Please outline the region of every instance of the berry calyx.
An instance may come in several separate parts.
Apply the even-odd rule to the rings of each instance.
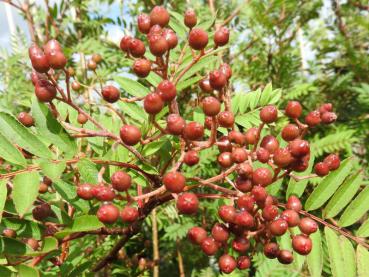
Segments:
[[[136,126],[130,125],[124,125],[120,130],[120,137],[125,144],[132,146],[136,144],[140,141],[141,137],[141,132]]]
[[[108,224],[112,224],[116,222],[119,216],[119,211],[117,207],[112,204],[104,204],[106,205],[102,205],[98,210],[96,215],[101,222]]]
[[[182,192],[185,186],[186,180],[184,176],[179,172],[168,172],[165,176],[164,174],[163,180],[162,180],[167,190],[173,193],[177,193]]]
[[[130,188],[132,183],[131,176],[129,175],[125,172],[121,171],[117,171],[111,176],[111,180],[112,186],[115,190],[120,191],[118,192],[126,191]]]
[[[178,196],[176,206],[180,214],[184,214],[188,215],[197,213],[199,205],[199,202],[197,196],[193,193],[186,192]]]

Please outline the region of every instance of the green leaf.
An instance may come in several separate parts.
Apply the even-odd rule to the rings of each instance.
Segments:
[[[344,264],[343,271],[345,272],[345,276],[348,277],[354,277],[356,276],[355,251],[352,244],[349,239],[341,235],[339,238],[341,251]]]
[[[56,233],[55,236],[58,238],[62,238],[70,234],[78,232],[83,232],[96,230],[101,228],[104,227],[104,224],[100,222],[96,216],[92,215],[83,215],[85,216],[76,217],[71,225],[67,227],[62,231]]]
[[[0,266],[0,276],[5,277],[11,277],[12,275],[12,271],[8,269],[8,268],[4,266]]]
[[[51,161],[46,160],[42,160],[39,162],[39,166],[40,166],[43,173],[52,180],[54,181],[60,178],[61,174],[62,174],[66,167],[66,163],[62,161],[56,163]]]
[[[38,277],[40,276],[39,272],[36,268],[28,266],[24,264],[21,264],[16,267],[18,270],[18,276],[21,277]]]
[[[357,269],[358,277],[365,277],[369,276],[369,266],[368,268],[369,262],[369,253],[367,249],[360,245],[359,246],[358,244],[356,253],[357,255]]]
[[[0,134],[0,156],[5,160],[11,163],[19,165],[25,167],[27,163],[26,160],[22,154],[7,138]]]
[[[313,247],[311,252],[307,257],[307,263],[308,267],[311,277],[320,277],[322,272],[323,266],[323,250],[322,245],[321,234],[319,230],[318,231],[310,235],[311,241],[312,239]]]
[[[200,81],[203,78],[200,76],[194,76],[194,77],[186,79],[187,80],[181,80],[177,85],[177,91],[181,91]]]
[[[367,219],[360,227],[357,231],[356,235],[360,237],[369,237],[369,219]]]
[[[182,81],[187,79],[196,73],[201,71],[201,70],[209,67],[209,65],[215,64],[218,58],[219,57],[211,55],[202,58],[185,73],[184,74],[181,79]]]
[[[169,25],[177,34],[180,38],[185,39],[187,35],[187,29],[183,22],[183,16],[178,13],[174,12],[175,11],[170,11],[170,15],[172,16],[170,20]]]
[[[353,224],[361,218],[369,209],[369,185],[362,190],[359,194],[350,204],[345,210],[340,219],[338,223],[339,225],[343,227],[348,226]]]
[[[29,152],[37,156],[45,158],[52,158],[52,154],[46,146],[29,130],[20,124],[13,116],[9,114],[4,112],[0,112],[0,133],[10,141],[15,143]]]
[[[161,147],[165,144],[166,140],[158,140],[160,141],[155,141],[150,143],[146,145],[145,146],[142,152],[142,153],[144,156],[148,156],[152,155],[161,149]]]
[[[29,247],[24,243],[18,240],[10,238],[4,237],[0,237],[0,253],[7,255],[21,256],[32,252],[32,249]]]
[[[13,185],[12,196],[15,207],[18,213],[21,217],[30,209],[33,203],[36,199],[38,195],[39,186],[40,182],[40,175],[36,172],[28,172],[26,173],[22,173],[17,175],[13,180]]]
[[[131,118],[138,121],[139,122],[147,121],[147,115],[142,107],[140,107],[135,103],[126,103],[121,101],[120,100],[118,104],[121,110],[124,111],[124,114],[129,116]]]
[[[98,171],[95,164],[89,160],[87,159],[81,159],[77,164],[77,166],[82,178],[84,181],[85,182],[93,184],[97,184],[98,182]]]
[[[338,237],[335,232],[330,229],[329,227],[325,227],[324,232],[325,230],[325,235],[327,243],[328,250],[330,263],[330,267],[332,272],[333,277],[345,277],[345,273],[342,269],[342,266],[344,263],[340,247],[340,243]]]
[[[347,178],[334,195],[328,203],[324,210],[324,216],[327,218],[331,218],[335,216],[352,200],[359,188],[362,182],[362,176],[360,172],[359,172]]]
[[[141,97],[145,96],[150,93],[150,90],[146,87],[131,78],[129,78],[121,76],[118,76],[113,79],[129,94],[129,95],[137,97]]]
[[[299,197],[303,194],[307,185],[309,181],[308,179],[305,179],[297,181],[295,179],[291,178],[290,178],[287,189],[286,198],[287,200],[290,195],[295,195]],[[310,174],[312,170],[314,163],[315,158],[311,155],[310,157],[309,164],[308,168],[303,172],[299,172],[295,173],[295,175],[300,176],[305,176]]]
[[[352,161],[350,159],[346,159],[346,160],[342,162],[340,168],[326,176],[322,181],[314,190],[307,200],[305,204],[305,209],[309,211],[310,210],[314,210],[319,208],[334,194],[337,189],[342,183],[349,173],[350,173],[352,165]]]
[[[3,211],[5,204],[7,196],[7,188],[6,184],[8,181],[8,179],[4,179],[0,180],[0,223],[2,219]]]
[[[77,198],[77,194],[75,185],[74,184],[70,184],[64,181],[59,179],[59,180],[54,181],[53,186],[63,199],[65,200],[76,208],[83,212],[88,212],[90,208],[88,202],[83,200],[79,198]]]
[[[52,237],[48,237],[44,238],[41,248],[39,251],[37,251],[30,253],[26,254],[29,256],[38,256],[49,253],[50,252],[54,250],[58,249],[58,241],[56,238]]]

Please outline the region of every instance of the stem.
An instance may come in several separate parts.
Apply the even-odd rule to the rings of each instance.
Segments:
[[[160,260],[159,250],[158,231],[156,215],[156,209],[155,207],[152,211],[151,220],[152,218],[152,230],[153,248],[153,257],[154,261],[159,260]],[[159,277],[159,265],[157,264],[155,264],[153,270],[153,276],[155,277]]]
[[[176,243],[177,253],[178,264],[179,274],[180,277],[185,277],[185,274],[183,260],[182,255],[180,251],[180,241],[177,239]]]

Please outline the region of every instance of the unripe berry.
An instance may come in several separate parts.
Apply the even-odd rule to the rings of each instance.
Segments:
[[[218,250],[219,249],[218,244],[212,237],[206,237],[201,244],[201,248],[204,253],[209,256],[215,255]]]
[[[303,234],[309,235],[317,231],[318,229],[318,224],[313,219],[306,217],[301,219],[299,224],[299,228]]]
[[[227,78],[225,74],[224,74],[219,70],[215,70],[209,73],[209,81],[212,88],[216,90],[220,90],[225,86],[227,82]]]
[[[286,204],[286,208],[298,212],[302,209],[302,205],[301,202],[297,196],[293,195],[290,195]]]
[[[252,180],[255,185],[267,186],[272,183],[273,177],[273,176],[270,170],[266,168],[259,168],[254,171],[252,176]]]
[[[96,70],[97,66],[96,62],[92,60],[88,60],[87,65],[87,67],[88,69],[93,71]]]
[[[258,128],[253,127],[249,129],[248,129],[245,134],[246,143],[252,145],[253,145],[257,142],[258,134]]]
[[[302,112],[302,108],[301,104],[297,101],[289,101],[285,109],[285,115],[291,118],[297,118],[301,116]]]
[[[237,259],[237,267],[239,270],[243,270],[248,269],[251,265],[251,261],[249,257],[247,256],[239,256]]]
[[[309,113],[308,114],[305,118],[305,122],[309,127],[313,127],[320,124],[321,122],[321,116],[319,111],[316,110]]]
[[[268,106],[263,107],[260,112],[260,118],[262,122],[267,123],[271,123],[276,121],[278,116],[278,111],[276,107],[277,106],[272,105],[268,105]]]
[[[120,44],[120,49],[125,52],[128,52],[130,47],[130,43],[132,39],[133,38],[129,36],[125,36],[121,39]]]
[[[222,111],[224,112],[220,112],[217,117],[219,125],[222,127],[226,128],[230,128],[233,127],[235,121],[233,113],[229,111]]]
[[[221,152],[231,152],[233,147],[228,137],[227,136],[223,136],[218,139],[218,150]]]
[[[195,11],[192,9],[187,9],[184,15],[184,24],[189,28],[190,28],[194,27],[197,23],[197,17]]]
[[[218,156],[217,160],[220,166],[224,168],[228,168],[228,167],[232,166],[233,162],[232,156],[230,152],[223,152]]]
[[[228,239],[230,234],[227,228],[224,224],[216,223],[213,227],[211,231],[212,236],[216,241],[221,242],[227,242]]]
[[[15,238],[17,234],[16,233],[13,229],[7,228],[5,228],[2,232],[3,236],[10,238]]]
[[[240,164],[237,168],[237,173],[242,177],[247,178],[251,176],[253,171],[253,169],[251,165],[247,162]]]
[[[67,62],[67,60],[64,54],[60,51],[53,50],[46,54],[46,55],[48,62],[51,68],[56,69],[63,69],[65,66]]]
[[[173,49],[177,46],[178,42],[178,38],[175,32],[171,29],[164,28],[162,35],[165,39],[167,43],[168,47],[168,49]]]
[[[33,218],[36,220],[41,221],[45,220],[48,217],[52,214],[51,206],[47,203],[43,203],[39,205],[34,207],[32,211]]]
[[[187,124],[186,125],[183,132],[184,137],[189,140],[198,140],[202,138],[204,134],[204,126],[197,122],[191,122]]]
[[[267,149],[260,147],[261,148],[257,149],[256,154],[258,161],[260,161],[262,163],[267,163],[269,161],[270,155],[269,151]]]
[[[137,23],[138,29],[141,33],[146,34],[150,31],[151,25],[151,23],[150,16],[146,14],[140,14],[137,18]]]
[[[199,161],[199,156],[197,151],[191,150],[187,152],[186,153],[184,157],[184,163],[190,166],[196,165]]]
[[[283,211],[281,217],[282,218],[286,220],[289,227],[294,227],[298,225],[300,221],[299,213],[293,210],[291,210],[287,209]]]
[[[161,27],[164,27],[169,23],[170,17],[168,12],[164,7],[160,6],[155,6],[152,10],[150,14],[151,25],[159,24]]]
[[[245,253],[250,247],[250,241],[247,239],[243,237],[236,237],[232,242],[232,248],[239,253]]]
[[[236,211],[234,207],[229,205],[223,205],[219,207],[218,212],[219,217],[225,222],[230,223],[234,222],[236,214]]]
[[[282,138],[286,141],[291,141],[295,139],[300,135],[300,131],[297,125],[293,124],[287,124],[282,130],[281,134]]]
[[[177,201],[176,206],[180,214],[184,214],[188,215],[197,213],[199,205],[199,202],[197,197],[194,193],[186,192],[187,193],[180,194],[178,197]]]
[[[273,136],[272,135],[268,135],[264,137],[263,137],[262,141],[261,139],[260,147],[264,148],[269,151],[270,154],[273,154],[279,147],[279,143],[277,139]]]
[[[130,206],[125,206],[122,210],[120,214],[121,218],[123,222],[131,223],[137,220],[139,216],[138,208]]]
[[[146,50],[144,43],[140,40],[135,38],[131,38],[129,42],[129,51],[133,57],[137,57],[135,58],[141,57],[145,54]]]
[[[286,250],[283,250],[279,251],[278,257],[278,261],[283,264],[290,264],[292,263],[294,258],[293,259],[293,255],[290,251]]]
[[[259,202],[265,201],[268,195],[265,188],[261,186],[254,186],[252,190],[251,189],[251,193],[254,199]]]
[[[279,247],[277,243],[271,242],[266,244],[265,243],[263,251],[265,256],[270,259],[273,259],[277,257],[279,252]]]
[[[233,256],[227,255],[229,254],[225,254],[221,256],[218,261],[219,268],[221,272],[228,274],[232,272],[233,272],[237,265],[236,261]]]
[[[305,235],[297,235],[292,238],[292,246],[295,251],[301,255],[307,255],[311,252],[312,248],[312,242],[310,238]]]
[[[228,133],[228,137],[230,141],[235,143],[241,146],[245,145],[246,141],[246,139],[244,135],[241,132],[233,130]]]
[[[331,171],[338,169],[340,165],[340,159],[338,155],[334,154],[330,154],[325,158],[323,162],[328,166]]]
[[[26,127],[30,127],[34,125],[34,120],[33,118],[29,113],[25,112],[20,112],[17,117],[18,121],[24,125]]]
[[[199,81],[199,85],[202,91],[205,92],[209,93],[213,91],[213,88],[211,87],[209,79],[203,79]]]
[[[131,125],[124,125],[120,130],[120,137],[125,144],[132,146],[136,144],[140,141],[141,137],[141,133],[139,129],[135,126]]]
[[[290,142],[289,143],[288,147],[293,157],[298,158],[299,158],[306,155],[310,153],[310,147],[309,143],[306,140],[296,139]]]
[[[33,238],[29,238],[26,240],[26,244],[30,247],[35,251],[40,247],[40,245],[38,241],[39,240],[37,240]]]
[[[268,205],[264,207],[262,211],[262,215],[265,220],[269,221],[273,220],[278,216],[279,212],[278,207],[274,205]]]
[[[330,124],[336,121],[337,117],[338,116],[334,113],[332,112],[326,112],[322,114],[321,115],[321,120],[323,124]]]
[[[94,53],[91,58],[94,62],[98,64],[102,62],[103,59],[101,55],[96,53]]]
[[[81,86],[79,82],[75,81],[74,80],[71,84],[72,89],[75,91],[79,91],[81,88]]]
[[[217,115],[220,111],[221,109],[221,105],[218,99],[214,97],[210,96],[206,97],[202,100],[202,108],[204,112],[205,115],[209,116],[213,116]]]
[[[250,195],[246,194],[242,194],[244,195],[239,196],[237,200],[237,205],[240,209],[244,209],[249,212],[253,212],[254,208],[256,202],[254,197]]]
[[[223,46],[227,44],[229,40],[230,33],[227,27],[221,27],[215,32],[214,37],[214,44],[217,46]]]
[[[293,161],[294,160],[288,148],[278,148],[274,153],[273,160],[276,166],[283,168],[289,166]]]
[[[137,59],[136,61],[135,59],[133,66],[133,70],[138,77],[143,78],[147,77],[150,73],[151,69],[151,63],[149,60],[145,59]]]
[[[188,39],[190,47],[196,50],[201,50],[205,48],[208,43],[208,34],[203,30],[199,28],[194,28],[190,31],[189,36],[189,38]]]
[[[207,237],[207,232],[203,228],[195,226],[188,230],[187,234],[187,238],[194,244],[196,244],[200,245]]]
[[[77,121],[78,123],[83,125],[84,124],[88,121],[88,117],[84,114],[83,113],[79,113],[77,117]]]
[[[236,180],[235,184],[236,188],[242,192],[247,192],[251,191],[251,190],[253,186],[252,181],[249,179],[239,176]]]
[[[168,43],[163,35],[151,35],[149,39],[149,48],[151,53],[155,56],[159,57],[166,53],[167,52],[169,48]]]
[[[39,186],[38,192],[42,194],[46,193],[48,191],[48,187],[45,183],[41,182]]]
[[[181,135],[186,125],[186,123],[185,121],[180,115],[176,114],[169,114],[167,118],[167,124],[166,129],[170,134],[175,135]]]
[[[174,84],[170,81],[169,80],[165,80],[161,82],[160,82],[157,88],[157,94],[158,92],[163,101],[169,102],[173,100],[176,96],[176,88]]]
[[[101,186],[97,186],[99,187],[95,188],[94,194],[95,198],[101,201],[112,201],[117,196],[111,187]]]
[[[77,188],[77,195],[81,198],[85,200],[90,200],[94,198],[94,195],[92,190],[93,188],[91,184],[85,183],[80,185]]]
[[[56,89],[49,81],[45,80],[39,80],[35,87],[35,94],[37,98],[40,102],[50,102],[55,98],[57,93]]]
[[[111,85],[110,85],[103,87],[102,92],[102,96],[104,100],[110,103],[113,103],[119,100],[120,98],[120,91],[115,87]]]
[[[229,64],[225,63],[224,63],[220,65],[219,69],[226,77],[228,81],[231,78],[232,74],[232,70]]]
[[[98,219],[103,223],[112,224],[116,222],[119,216],[119,211],[117,207],[112,204],[104,204],[98,209],[97,214]]]
[[[248,155],[247,151],[243,148],[239,147],[235,148],[232,151],[231,158],[232,156],[232,161],[236,163],[242,163],[247,160]]]
[[[112,186],[115,190],[122,192],[122,191],[126,191],[130,188],[132,183],[131,176],[129,175],[125,172],[121,171],[117,171],[111,176],[111,180]]]
[[[186,180],[184,176],[179,172],[169,172],[165,174],[162,180],[162,181],[165,186],[167,190],[173,193],[178,193],[182,192],[185,186]]]
[[[325,176],[328,175],[328,174],[330,170],[329,171],[329,167],[326,163],[322,162],[320,162],[315,165],[314,170],[317,175],[323,177],[321,176]]]
[[[270,223],[269,228],[270,231],[272,235],[277,236],[281,236],[286,233],[287,229],[288,229],[288,225],[287,221],[281,218],[279,218]]]
[[[158,93],[149,93],[144,99],[144,108],[147,113],[152,114],[156,114],[160,112],[163,108],[164,107],[164,103],[162,99]]]
[[[240,211],[240,212],[236,214],[235,220],[235,224],[240,225],[246,228],[251,229],[254,225],[255,223],[254,218],[249,212],[245,211]]]

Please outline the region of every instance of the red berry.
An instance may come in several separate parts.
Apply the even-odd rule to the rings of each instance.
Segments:
[[[33,44],[29,49],[29,55],[32,65],[33,69],[40,73],[47,73],[50,68],[50,66],[47,58],[42,49],[37,46],[38,45]]]
[[[207,237],[207,231],[200,227],[192,227],[192,228],[188,230],[187,236],[190,241],[194,244],[198,244],[200,245]]]
[[[194,27],[197,23],[197,17],[195,11],[192,9],[187,9],[184,15],[184,24],[189,28],[190,28]]]
[[[151,25],[159,24],[161,27],[164,27],[169,23],[170,17],[168,12],[164,7],[160,6],[155,6],[152,10],[150,14]]]
[[[100,221],[104,223],[111,224],[112,224],[117,221],[117,220],[119,216],[119,211],[117,207],[111,204],[105,204],[100,207],[97,212],[97,216]]]
[[[301,219],[299,224],[299,228],[304,234],[309,235],[312,233],[316,232],[318,229],[318,224],[313,219],[306,217]]]
[[[266,135],[261,141],[260,145],[263,149],[264,148],[269,151],[270,154],[273,154],[279,147],[279,143],[277,139],[274,136],[270,135]]]
[[[296,139],[290,142],[289,143],[288,147],[291,153],[295,158],[299,158],[306,155],[310,153],[310,147],[309,143],[306,140]]]
[[[302,157],[297,160],[293,160],[295,161],[291,164],[292,171],[293,170],[297,172],[301,172],[305,171],[308,167],[309,166],[310,154],[308,154]]]
[[[88,69],[93,71],[96,70],[97,66],[96,62],[92,60],[88,60],[87,65],[87,67]]]
[[[84,124],[88,121],[88,117],[84,114],[83,113],[79,113],[77,117],[77,121],[78,123],[83,125]]]
[[[40,102],[50,102],[55,98],[57,93],[56,89],[49,81],[45,80],[39,80],[35,87],[35,94],[37,98]]]
[[[326,112],[321,115],[321,119],[323,124],[330,124],[336,121],[337,117],[337,115],[335,113],[331,112]]]
[[[140,40],[135,38],[131,38],[129,42],[129,51],[133,57],[137,57],[135,58],[141,57],[145,54],[146,50],[144,43]]]
[[[125,172],[121,171],[117,171],[111,176],[111,180],[112,186],[115,190],[122,192],[122,191],[126,191],[130,188],[132,183],[131,178],[132,177]]]
[[[99,188],[96,192],[94,196],[99,200],[102,201],[111,201],[115,198],[116,194],[115,193],[111,187],[101,186],[99,186]]]
[[[222,111],[224,112],[220,112],[217,117],[219,125],[222,127],[226,128],[230,128],[233,127],[235,121],[233,113],[229,111]]]
[[[211,130],[211,129],[213,125],[213,118],[211,117],[206,117],[205,120],[204,125],[206,129]]]
[[[77,195],[81,198],[85,200],[90,200],[95,197],[94,196],[92,189],[93,188],[91,184],[85,183],[86,184],[82,184],[77,187]]]
[[[202,241],[201,246],[202,251],[207,255],[210,256],[215,255],[218,250],[218,244],[213,238],[209,237],[207,237]]]
[[[333,109],[333,105],[330,103],[325,103],[319,108],[319,112],[323,114],[323,113],[327,112],[331,112]]]
[[[5,228],[2,232],[3,236],[10,238],[15,238],[17,234],[16,235],[16,231],[13,231],[15,230],[9,228]]]
[[[40,80],[48,81],[47,80],[47,79],[46,75],[39,73],[33,70],[31,74],[31,80],[34,86],[36,86]]]
[[[298,212],[302,209],[302,205],[298,197],[294,195],[290,195],[286,204],[286,208]]]
[[[102,90],[102,96],[106,102],[113,103],[119,100],[120,98],[120,91],[115,87],[111,85],[107,85],[109,86],[105,86]]]
[[[221,256],[218,261],[220,271],[227,274],[233,272],[237,265],[236,261],[233,256],[227,255],[229,254],[225,254]]]
[[[234,220],[236,215],[236,211],[234,207],[232,206],[227,205],[223,205],[219,207],[218,212],[219,217],[225,222],[232,223]]]
[[[29,238],[26,240],[26,244],[30,247],[35,251],[40,247],[39,241],[33,238]]]
[[[278,257],[278,261],[283,264],[290,264],[292,263],[294,258],[293,259],[293,255],[290,251],[286,250],[283,250],[279,251]]]
[[[208,93],[213,91],[213,88],[211,87],[209,79],[202,79],[199,83],[199,85],[202,91],[204,92],[208,92]]]
[[[189,193],[184,193],[179,195],[177,201],[176,206],[180,214],[184,214],[188,215],[197,213],[199,205],[199,202],[197,196],[193,193],[191,193],[187,192]]]
[[[46,55],[48,62],[51,68],[56,69],[63,69],[65,66],[67,62],[67,60],[65,56],[61,51],[53,50],[46,54]]]
[[[254,208],[256,202],[254,197],[247,194],[244,194],[239,197],[238,197],[237,201],[237,205],[240,209],[244,209],[249,212],[253,212]]]
[[[239,256],[237,259],[237,268],[241,270],[248,269],[251,265],[251,261],[249,257],[247,256]]]
[[[220,90],[225,86],[227,82],[227,78],[226,75],[219,70],[215,70],[209,73],[209,81],[212,88],[216,90]]]
[[[282,130],[281,134],[282,138],[286,141],[291,141],[295,139],[300,135],[300,131],[297,125],[293,124],[287,124]]]
[[[201,50],[205,48],[207,46],[208,42],[208,34],[203,30],[199,28],[194,28],[190,31],[188,40],[190,47],[196,50]]]
[[[305,118],[305,122],[309,127],[313,127],[320,124],[321,122],[321,116],[319,111],[316,110],[309,113],[308,114]]]
[[[266,168],[259,168],[254,171],[252,176],[252,180],[255,185],[259,185],[266,186],[272,183],[273,179],[273,176],[270,170]]]
[[[25,112],[20,112],[17,117],[18,121],[24,125],[26,127],[30,127],[34,125],[34,120],[33,118],[29,113]]]
[[[302,112],[302,108],[301,104],[297,101],[289,101],[285,109],[285,115],[291,118],[297,118],[301,116]]]
[[[243,148],[239,147],[236,148],[233,148],[231,155],[232,159],[233,162],[237,163],[241,163],[247,160],[248,155],[247,151]]]
[[[251,180],[243,177],[239,176],[236,180],[235,184],[236,188],[242,192],[247,192],[251,191],[253,185]]]
[[[267,163],[269,161],[270,155],[269,151],[267,149],[260,147],[256,152],[257,159],[262,163]]]
[[[245,134],[246,143],[252,145],[253,145],[257,142],[258,134],[258,128],[253,127],[249,129],[248,129]]]
[[[236,214],[235,220],[235,224],[240,225],[249,229],[250,229],[254,226],[255,222],[254,223],[254,218],[249,212],[245,211],[240,211],[240,212]]]
[[[226,77],[228,81],[231,78],[232,74],[232,70],[229,64],[225,63],[224,63],[220,65],[219,69]]]
[[[229,40],[230,33],[227,27],[221,27],[215,32],[214,37],[214,44],[217,46],[223,46],[227,44]]]
[[[120,49],[125,52],[128,52],[130,47],[130,43],[132,39],[133,38],[129,36],[125,36],[121,39],[120,44]]]
[[[281,217],[287,221],[289,227],[294,227],[298,225],[300,221],[299,213],[293,210],[292,210],[287,209],[283,211]]]
[[[260,112],[260,118],[262,122],[267,123],[271,123],[276,121],[278,116],[278,111],[276,107],[277,106],[272,105],[268,105],[268,106],[263,107]]]
[[[173,100],[176,96],[176,88],[174,84],[171,81],[165,80],[161,82],[160,82],[157,88],[157,93],[159,94],[163,101],[169,102]]]
[[[244,135],[241,132],[233,130],[229,132],[228,137],[230,141],[240,145],[242,146],[245,145],[246,141],[246,139]]]
[[[245,253],[250,247],[250,241],[247,239],[243,237],[236,237],[232,242],[232,248],[239,253]]]
[[[122,210],[120,214],[121,218],[123,222],[131,223],[137,220],[139,216],[138,208],[130,206],[125,206]]]
[[[254,199],[259,202],[265,201],[268,195],[265,188],[261,186],[254,186],[252,190],[251,189],[251,193]]]
[[[141,137],[141,133],[139,129],[135,126],[131,125],[124,125],[120,130],[120,137],[125,144],[132,146],[136,144],[140,141]]]
[[[173,193],[178,193],[182,192],[185,186],[186,180],[184,176],[179,172],[168,172],[163,178],[163,183],[168,191],[172,192]]]
[[[155,56],[159,57],[161,56],[167,52],[169,48],[168,42],[166,40],[164,36],[160,35],[151,35],[149,38],[149,48],[151,53]]]
[[[62,51],[62,48],[58,41],[54,39],[52,39],[48,41],[43,47],[44,51],[46,55],[53,51]]]
[[[224,224],[216,223],[213,227],[211,231],[212,236],[216,241],[221,242],[227,242],[228,239],[230,234],[227,228]]]
[[[218,143],[217,145],[220,152],[231,152],[232,150],[232,145],[228,137],[227,136],[223,136],[218,139]]]
[[[150,31],[151,25],[150,16],[146,14],[140,14],[137,18],[137,22],[138,28],[141,33],[146,34]]]
[[[310,238],[305,235],[297,235],[292,237],[292,246],[295,251],[301,255],[307,255],[311,252],[312,248],[312,242]]]
[[[196,165],[199,161],[199,156],[197,151],[191,150],[187,152],[186,153],[184,157],[184,163],[190,166]]]
[[[209,116],[213,116],[217,115],[220,111],[221,109],[221,105],[218,99],[214,97],[210,96],[206,97],[202,100],[202,108],[204,112],[205,115]]]
[[[178,38],[175,32],[171,29],[164,28],[162,35],[165,39],[168,45],[168,49],[173,49],[177,46],[178,42]]]
[[[270,231],[272,235],[277,236],[282,236],[285,232],[286,234],[287,228],[288,230],[288,225],[287,221],[281,218],[279,218],[270,223],[269,228]]]
[[[145,59],[137,59],[136,61],[135,59],[133,66],[133,70],[138,77],[143,78],[147,77],[150,73],[151,69],[151,63],[149,60]]]
[[[293,161],[294,160],[288,148],[278,148],[274,153],[273,160],[276,166],[283,168],[289,166]]]
[[[322,162],[320,162],[315,165],[314,170],[317,175],[323,177],[321,176],[325,176],[328,175],[328,174],[330,170],[329,171],[329,167],[326,163]]]
[[[231,167],[233,163],[232,154],[229,152],[223,152],[218,156],[217,160],[221,167],[226,168]]]
[[[183,133],[184,137],[189,140],[198,140],[202,138],[204,134],[204,126],[197,122],[189,122],[185,127]]]
[[[266,243],[263,250],[264,254],[267,258],[273,259],[277,257],[279,252],[279,247],[277,243],[271,242],[270,243]]]
[[[147,37],[149,40],[151,36],[156,35],[162,35],[163,31],[163,29],[160,25],[156,24],[157,25],[153,25],[150,29],[149,34],[148,32]]]
[[[181,135],[186,125],[186,123],[184,119],[180,116],[177,114],[169,114],[167,118],[167,124],[166,129],[170,134],[175,135]]]
[[[34,207],[32,211],[33,218],[36,220],[41,221],[45,220],[48,217],[52,214],[51,206],[47,203],[43,203],[39,205]]]
[[[338,155],[334,154],[330,154],[325,158],[323,162],[328,166],[331,171],[338,169],[340,165],[340,159]]]
[[[160,112],[163,108],[164,107],[164,103],[162,99],[158,93],[151,93],[147,95],[144,100],[144,108],[147,113],[152,114],[156,114]]]
[[[268,205],[264,207],[262,211],[262,215],[265,220],[269,221],[273,220],[278,216],[279,212],[278,207],[274,205]]]

